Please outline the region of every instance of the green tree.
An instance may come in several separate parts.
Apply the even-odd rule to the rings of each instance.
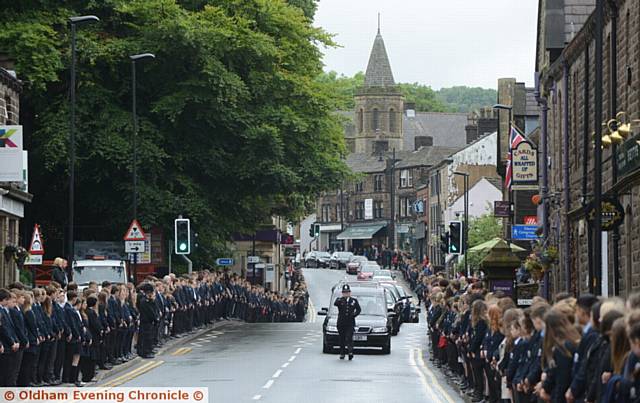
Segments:
[[[468,240],[468,249],[502,235],[503,229],[501,219],[494,217],[492,213],[487,213],[477,217],[471,217],[469,221]],[[480,268],[480,264],[486,255],[485,253],[472,252],[468,252],[468,266],[472,271]],[[464,259],[461,259],[457,266],[458,272],[464,268]]]
[[[437,93],[428,86],[423,85],[416,83],[401,83],[399,85],[405,97],[405,102],[411,102],[415,103],[416,111],[431,112],[450,112],[451,110],[447,105],[437,98]]]
[[[448,88],[441,88],[437,93],[437,99],[446,105],[451,110],[457,112],[471,112],[472,110],[493,105],[496,101],[497,97],[497,92],[493,89],[485,89],[478,87],[456,86]]]
[[[190,218],[200,237],[200,262],[219,252],[233,232],[249,233],[274,214],[295,218],[312,208],[317,193],[335,188],[348,169],[339,156],[345,152],[341,125],[333,113],[335,104],[331,87],[315,80],[322,70],[320,46],[333,46],[330,35],[311,25],[311,19],[300,10],[314,1],[298,1],[293,7],[283,0],[140,0],[0,2],[0,50],[15,59],[17,73],[26,83],[22,98],[22,120],[26,129],[31,167],[30,190],[35,196],[27,215],[42,225],[50,240],[61,240],[67,220],[68,152],[68,91],[70,34],[68,16],[94,13],[102,19],[98,24],[84,25],[78,30],[78,65],[76,200],[77,240],[118,240],[131,217],[131,86],[129,54],[153,51],[157,58],[138,65],[139,162],[139,217],[144,225],[157,224],[170,230],[173,218],[180,213]]]

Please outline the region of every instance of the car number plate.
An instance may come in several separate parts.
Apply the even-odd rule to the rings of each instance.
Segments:
[[[367,341],[367,336],[365,335],[354,335],[353,338],[354,341]]]

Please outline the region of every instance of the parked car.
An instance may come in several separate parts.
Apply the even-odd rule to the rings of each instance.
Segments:
[[[403,322],[410,323],[419,323],[419,316],[421,309],[414,304],[413,296],[407,293],[405,289],[401,286],[397,286],[398,291],[401,297],[405,297],[404,302],[404,307],[402,311],[402,316]]]
[[[346,269],[346,273],[349,274],[358,274],[358,273],[363,265],[364,265],[368,262],[367,257],[354,255],[347,264]]]
[[[391,324],[396,313],[387,311],[387,292],[384,288],[377,285],[365,286],[366,283],[360,285],[354,282],[350,284],[352,296],[358,299],[362,311],[356,318],[356,324],[353,335],[354,347],[380,347],[383,354],[390,354],[391,348]],[[331,307],[323,307],[317,314],[326,316],[323,325],[323,353],[332,353],[339,344],[339,336],[337,326],[338,309],[332,304],[341,294],[341,283],[332,289]]]
[[[328,252],[312,251],[306,255],[305,260],[305,267],[309,268],[313,268],[328,267],[331,256]]]
[[[369,280],[372,278],[375,271],[380,270],[380,266],[374,261],[368,261],[367,263],[360,268],[360,270],[357,275],[357,279],[360,280]]]
[[[346,267],[352,256],[354,256],[352,252],[334,252],[331,256],[329,264],[329,269],[339,269],[343,267],[347,268]]]

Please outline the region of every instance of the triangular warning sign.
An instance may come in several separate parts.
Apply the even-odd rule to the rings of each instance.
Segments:
[[[139,222],[135,218],[131,223],[129,228],[127,232],[124,237],[124,241],[140,241],[145,240],[145,234]]]
[[[34,229],[30,246],[29,253],[32,255],[44,255],[44,248],[40,232],[39,225],[35,224]]]

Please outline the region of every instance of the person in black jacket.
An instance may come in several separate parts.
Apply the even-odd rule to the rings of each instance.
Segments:
[[[153,351],[153,339],[155,326],[159,319],[159,314],[154,300],[155,296],[155,289],[151,284],[145,283],[140,286],[141,295],[139,295],[138,302],[138,307],[140,322],[140,331],[138,339],[137,350],[139,356],[146,359],[150,358],[154,358]]]
[[[487,304],[482,300],[475,300],[471,306],[471,323],[472,329],[469,343],[468,354],[471,364],[473,374],[474,392],[472,396],[472,401],[481,401],[483,397],[485,383],[483,371],[483,361],[480,352],[482,343],[488,330],[487,317]]]
[[[598,298],[591,294],[584,294],[577,299],[576,315],[578,322],[582,328],[582,336],[574,361],[573,371],[574,377],[570,387],[565,394],[566,399],[570,403],[577,399],[582,400],[585,396],[587,381],[586,377],[587,359],[587,354],[592,345],[598,340],[599,334],[592,324],[591,317],[591,308],[598,302]]]
[[[63,372],[66,355],[67,344],[71,339],[71,331],[66,318],[64,310],[65,302],[65,295],[63,290],[57,289],[55,293],[55,298],[53,302],[53,319],[58,325],[59,332],[56,350],[56,354],[53,368],[52,381],[54,385],[58,385],[62,383],[63,379]]]
[[[345,348],[349,355],[349,360],[353,360],[353,332],[355,325],[355,318],[360,314],[361,309],[357,299],[351,297],[351,292],[348,284],[344,284],[342,287],[342,297],[337,298],[334,304],[338,309],[337,327],[338,329],[340,340],[340,359],[345,359]]]
[[[23,293],[18,300],[21,302],[21,314],[24,319],[25,330],[28,341],[28,346],[25,350],[18,378],[18,386],[33,386],[34,379],[34,375],[36,371],[38,360],[40,344],[40,332],[37,325],[37,321],[32,304],[32,296],[28,293]],[[16,306],[15,310],[19,309]]]
[[[543,356],[543,364],[546,368],[546,377],[542,385],[542,399],[550,398],[550,401],[556,403],[562,403],[566,402],[565,393],[571,384],[574,354],[580,341],[580,335],[574,325],[560,309],[552,308],[545,316],[545,336]]]
[[[528,355],[531,361],[523,382],[523,390],[527,393],[531,393],[536,385],[540,382],[542,371],[541,364],[543,347],[543,343],[545,327],[544,316],[550,307],[545,301],[532,305],[530,315],[535,331],[530,341]]]
[[[12,292],[13,299],[9,311],[17,335],[20,342],[20,348],[18,353],[20,364],[16,381],[16,386],[28,386],[30,381],[25,373],[31,371],[34,358],[34,350],[30,349],[31,345],[28,331],[27,330],[23,313],[21,309],[25,299],[24,293],[18,289],[13,289]],[[26,363],[24,353],[29,350]]]
[[[9,310],[15,305],[15,296],[8,289],[0,289],[0,339],[2,346],[0,357],[0,385],[4,387],[11,387],[16,386],[17,375],[20,367],[22,357],[20,350],[20,341]]]
[[[71,338],[67,343],[66,349],[65,364],[63,379],[68,383],[75,384],[78,388],[84,385],[79,379],[79,368],[80,356],[84,332],[84,327],[81,315],[79,311],[81,307],[81,303],[75,291],[67,291],[67,303],[64,308],[65,318],[70,329],[71,334]]]
[[[50,386],[54,383],[53,374],[53,369],[57,346],[57,342],[60,330],[58,327],[58,323],[54,320],[53,311],[53,302],[47,291],[47,294],[42,301],[41,306],[44,315],[45,327],[49,333],[49,337],[43,344],[41,348],[41,354],[38,372],[38,380],[44,385]]]
[[[54,259],[52,271],[52,280],[56,282],[60,285],[62,289],[66,289],[68,284],[68,280],[67,275],[64,268],[64,259],[58,257]]]

